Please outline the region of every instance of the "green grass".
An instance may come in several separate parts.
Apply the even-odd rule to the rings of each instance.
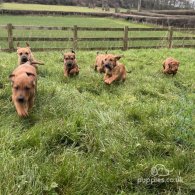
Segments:
[[[95,9],[87,8],[89,7],[72,6],[54,5],[49,5],[33,4],[29,4],[11,3],[3,3],[2,8],[12,10],[31,10],[48,11],[60,11],[77,12],[104,12],[101,8],[97,7]],[[109,12],[111,13],[115,11],[114,10],[112,7]],[[120,11],[127,11],[124,9],[120,9]],[[107,11],[106,13],[108,13]]]
[[[125,25],[133,28],[134,27],[148,27],[148,25],[144,25],[136,23],[131,23],[127,21],[121,19],[117,19],[113,20],[112,18],[103,18],[95,17],[75,16],[27,16],[17,16],[5,15],[1,15],[0,20],[0,25],[6,25],[7,23],[11,23],[15,25],[35,25],[54,26],[72,26],[77,25],[83,27],[124,27]]]
[[[77,59],[81,69],[78,77],[70,79],[64,79],[60,52],[55,52],[34,53],[36,58],[46,63],[39,68],[38,87],[35,104],[28,118],[22,119],[18,117],[10,99],[11,93],[11,86],[8,80],[8,76],[16,66],[17,58],[16,54],[0,53],[0,160],[0,194],[92,194],[119,194],[123,195],[130,194],[193,194],[195,179],[194,153],[195,147],[194,141],[195,117],[195,60],[194,49],[178,49],[172,50],[162,49],[160,50],[130,50],[126,52],[114,51],[114,53],[124,54],[122,61],[131,73],[128,73],[126,82],[122,84],[115,84],[111,86],[104,85],[101,75],[95,73],[91,67],[95,58],[95,52],[77,52]],[[170,182],[162,183],[137,183],[140,178],[152,179],[151,168],[157,164],[162,164],[170,171],[170,175],[159,179],[174,179],[178,177],[182,177],[183,183]],[[178,74],[174,77],[163,75],[161,71],[162,67],[162,62],[167,56],[172,56],[178,59],[181,63]]]
[[[71,16],[61,17],[47,16],[41,17],[43,16],[25,16],[25,18],[22,16],[5,16],[0,16],[0,25],[5,25],[11,23],[14,25],[27,25],[50,26],[66,26],[71,27],[77,25],[83,27],[119,27],[123,28],[126,24],[130,27],[148,27],[146,26],[140,24],[132,23],[122,20],[114,20],[111,18],[97,18],[91,17]],[[17,37],[33,37],[31,36],[40,37],[72,37],[73,35],[72,31],[59,31],[51,30],[53,31],[33,30],[32,31],[26,30],[14,30],[13,35]],[[123,32],[107,32],[99,31],[101,32],[87,31],[89,32],[84,31],[80,31],[78,34],[79,37],[123,37]],[[43,42],[36,41],[31,43],[31,47],[71,47],[71,41],[65,42],[47,42],[43,41]],[[112,42],[86,42],[78,43],[82,46],[87,47],[96,46],[100,46],[103,44],[108,48],[115,45],[122,45],[120,41],[114,43]],[[7,48],[7,42],[1,40],[0,44],[2,48]],[[1,30],[1,36],[7,36],[6,30]],[[17,42],[15,42],[16,47]]]

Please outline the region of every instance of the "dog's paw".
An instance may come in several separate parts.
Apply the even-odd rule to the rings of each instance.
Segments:
[[[24,118],[22,117],[27,117],[28,115],[28,109],[29,111],[28,107],[24,106],[26,107],[23,107],[16,105],[16,110],[18,114],[19,117]]]
[[[27,115],[29,115],[27,111],[21,111],[23,112],[18,112],[18,116],[22,118],[27,117],[29,116]]]
[[[111,83],[112,82],[108,79],[107,79],[103,82],[106,84],[110,85]]]

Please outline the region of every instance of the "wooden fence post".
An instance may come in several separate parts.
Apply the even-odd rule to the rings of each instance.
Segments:
[[[169,27],[168,32],[168,48],[172,48],[173,34],[173,28],[171,27]]]
[[[8,44],[9,50],[10,52],[14,50],[13,37],[13,28],[12,24],[7,24],[8,39]]]
[[[124,32],[123,45],[123,49],[124,51],[128,50],[128,26],[125,26],[124,28]]]
[[[74,25],[73,32],[73,48],[75,51],[78,47],[78,29],[77,25]]]

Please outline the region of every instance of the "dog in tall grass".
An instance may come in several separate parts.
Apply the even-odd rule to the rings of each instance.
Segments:
[[[33,106],[35,97],[36,85],[37,76],[36,69],[35,67],[29,64],[22,64],[15,69],[9,77],[10,81],[11,79],[12,87],[12,100],[15,106],[17,112],[20,117],[24,117],[28,116],[29,111]]]
[[[20,47],[18,42],[17,46],[17,50],[18,60],[18,65],[27,64],[29,64],[35,67],[36,68],[37,68],[37,64],[42,65],[43,65],[45,64],[37,61],[36,61],[32,53],[29,43],[26,42],[26,47]]]
[[[175,75],[177,73],[180,62],[175,59],[171,57],[167,58],[163,63],[163,73],[166,74],[170,74]]]
[[[79,69],[76,58],[76,55],[74,51],[69,52],[65,53],[64,54],[64,76],[67,77],[75,76],[79,74]]]
[[[126,79],[126,76],[127,72],[124,64],[120,63],[119,61],[122,56],[120,55],[107,54],[104,60],[103,59],[103,63],[105,71],[104,78],[104,82],[109,85],[113,83],[115,81],[123,81],[123,83]]]
[[[107,51],[105,54],[102,54],[98,52],[97,53],[95,61],[94,70],[100,73],[105,73],[104,61],[107,55]]]

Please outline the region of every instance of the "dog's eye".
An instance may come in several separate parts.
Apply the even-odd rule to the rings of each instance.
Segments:
[[[27,55],[28,55],[28,52],[24,53]]]
[[[17,90],[20,88],[17,86],[15,86],[14,89]]]
[[[69,58],[65,58],[65,60],[69,60]]]
[[[22,54],[23,53],[19,53],[20,57]]]
[[[105,62],[107,59],[106,57]]]
[[[74,60],[74,58],[71,58],[71,60]]]
[[[26,86],[25,89],[26,91],[30,90],[30,88]]]
[[[111,63],[113,60],[114,59],[110,59]]]

